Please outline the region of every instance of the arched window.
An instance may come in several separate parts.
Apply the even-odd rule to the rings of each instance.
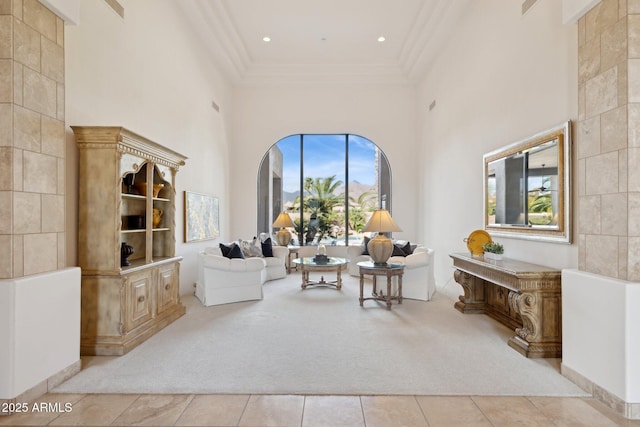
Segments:
[[[362,230],[374,209],[380,207],[391,210],[391,170],[386,156],[374,143],[364,137],[348,134],[299,134],[285,137],[272,146],[263,158],[258,175],[258,232],[273,233],[272,224],[281,212],[287,212],[296,226],[290,230],[293,236],[292,245],[313,245],[321,243],[328,245],[346,245],[359,244],[362,240]]]

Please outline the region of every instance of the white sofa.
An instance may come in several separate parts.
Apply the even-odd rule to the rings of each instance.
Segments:
[[[434,250],[420,245],[417,245],[412,254],[405,257],[401,256],[393,256],[387,261],[390,263],[405,265],[402,281],[402,294],[403,298],[422,300],[427,301],[431,299],[436,290],[434,270]],[[359,277],[359,270],[357,263],[363,261],[372,261],[368,255],[363,255],[363,246],[349,246],[347,250],[347,256],[350,260],[348,267],[349,274],[353,276]],[[394,281],[394,292],[397,293],[397,283]]]
[[[273,257],[225,258],[219,247],[213,247],[207,248],[199,254],[198,265],[198,276],[195,293],[196,297],[206,306],[253,300],[263,299],[262,286],[266,281],[282,278],[286,276],[286,262],[288,255],[287,247],[273,246]]]

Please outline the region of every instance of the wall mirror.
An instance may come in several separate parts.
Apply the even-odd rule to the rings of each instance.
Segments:
[[[484,155],[484,197],[485,229],[493,235],[526,239],[567,243],[571,242],[570,186],[571,140],[571,121],[558,126]]]

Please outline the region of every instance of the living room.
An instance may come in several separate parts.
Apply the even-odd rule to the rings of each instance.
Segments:
[[[70,125],[123,126],[188,157],[176,179],[176,253],[183,257],[180,268],[180,294],[191,295],[197,275],[197,254],[207,246],[256,235],[256,231],[257,197],[256,181],[261,159],[271,146],[287,135],[315,133],[347,133],[365,136],[385,152],[392,170],[393,218],[404,229],[394,237],[419,242],[435,250],[435,272],[438,291],[457,298],[462,289],[454,281],[450,253],[466,250],[463,240],[472,230],[483,228],[482,154],[522,139],[563,122],[582,120],[578,54],[583,26],[565,16],[567,5],[586,2],[539,0],[523,15],[521,2],[501,0],[442,2],[438,23],[419,15],[421,29],[396,67],[361,64],[337,73],[315,63],[297,68],[256,62],[244,51],[228,50],[243,45],[230,37],[229,22],[214,9],[202,11],[199,2],[121,0],[124,18],[102,0],[78,0],[64,29],[64,75],[65,173],[64,235],[54,266],[77,266],[78,152]],[[587,261],[578,221],[582,214],[577,194],[584,184],[579,163],[580,133],[574,130],[573,239],[569,245],[518,239],[500,239],[509,257],[560,269],[582,269]],[[183,191],[212,195],[220,200],[220,237],[215,241],[183,243]],[[622,400],[638,404],[633,392]],[[207,28],[205,18],[215,20]],[[629,385],[637,393],[638,383]]]

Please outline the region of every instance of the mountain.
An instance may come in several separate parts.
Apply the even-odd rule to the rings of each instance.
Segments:
[[[299,195],[299,191],[292,192],[284,191],[283,192],[283,202],[285,203],[289,202],[293,202],[298,196]]]
[[[375,190],[376,186],[368,184],[363,184],[357,181],[358,180],[354,180],[349,183],[349,195],[355,199],[363,193],[370,190]],[[283,191],[283,203],[292,202],[298,197],[300,191],[291,192],[287,191]],[[338,187],[336,193],[343,193],[345,190],[345,186],[340,186],[342,187]]]
[[[356,199],[363,193],[372,190],[376,189],[375,185],[363,184],[355,180],[349,183],[349,196]],[[339,194],[345,192],[345,187],[343,186],[338,189]]]

